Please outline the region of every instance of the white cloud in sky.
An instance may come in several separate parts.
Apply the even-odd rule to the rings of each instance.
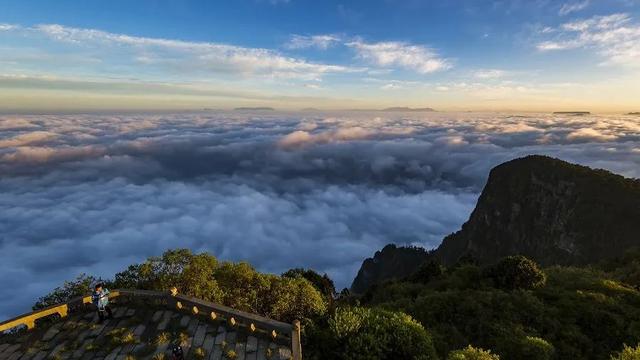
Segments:
[[[433,50],[425,46],[393,41],[386,42],[368,43],[361,40],[351,41],[345,44],[354,49],[359,57],[378,66],[385,67],[397,66],[415,71],[424,74],[446,70],[452,67],[450,60],[441,57]]]
[[[15,29],[15,26],[10,24],[8,24],[0,23],[0,31],[6,31]]]
[[[567,3],[563,4],[559,11],[559,16],[564,16],[574,12],[577,12],[583,10],[589,6],[590,4],[590,0],[585,0],[585,1],[573,3]]]
[[[497,69],[480,69],[482,70],[478,70],[474,71],[473,76],[478,79],[494,79],[501,78],[507,75],[507,73],[505,70]]]
[[[291,49],[295,49],[316,48],[324,50],[328,48],[337,44],[341,40],[339,36],[333,35],[315,35],[311,36],[297,35],[292,35],[289,41],[285,45],[286,48]]]
[[[385,90],[393,90],[399,89],[403,88],[399,85],[395,83],[389,83],[380,87],[380,89]]]
[[[537,46],[538,50],[543,51],[563,50],[580,48],[595,49],[599,55],[604,58],[603,64],[612,65],[620,65],[636,67],[640,66],[640,25],[631,18],[629,14],[620,13],[604,16],[595,16],[589,19],[566,23],[559,27],[557,39],[540,42]]]
[[[156,66],[172,72],[190,73],[195,72],[229,74],[248,76],[263,76],[276,78],[313,79],[329,73],[344,73],[358,70],[344,66],[309,62],[303,59],[287,56],[270,49],[245,47],[225,44],[132,36],[91,29],[69,27],[56,24],[46,24],[32,27],[4,26],[6,31],[14,31],[27,38],[43,38],[65,45],[71,51],[83,53],[91,49],[91,54],[100,58],[109,67],[120,67],[123,63],[132,68],[141,63],[147,66]]]

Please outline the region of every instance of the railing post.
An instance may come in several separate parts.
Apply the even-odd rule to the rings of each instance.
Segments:
[[[302,355],[301,332],[301,326],[299,320],[294,320],[293,327],[291,335],[291,339],[292,343],[291,344],[292,354],[293,360],[302,360]]]
[[[63,318],[67,316],[68,314],[68,305],[66,304],[64,305],[58,309],[58,313],[61,318]]]
[[[167,297],[167,306],[172,309],[176,309],[177,305],[180,302],[175,298],[178,294],[178,291],[176,287],[172,287],[169,291]]]

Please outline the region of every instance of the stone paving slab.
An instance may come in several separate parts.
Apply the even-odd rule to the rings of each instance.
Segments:
[[[236,360],[288,360],[292,351],[286,347],[274,344],[266,333],[259,332],[253,333],[243,327],[231,327],[225,322],[210,319],[203,315],[193,315],[184,311],[137,309],[120,306],[114,308],[114,319],[107,319],[101,325],[96,322],[97,316],[95,312],[72,314],[63,321],[51,324],[44,324],[19,336],[0,337],[0,360],[48,360],[54,357],[72,360],[123,360],[132,355],[139,360],[151,359],[154,354],[164,353],[167,360],[171,357],[167,350],[170,344],[174,344],[180,333],[188,335],[182,343],[187,359],[195,359],[194,350],[201,347],[205,352],[205,360],[226,360],[226,352],[232,350],[236,352]],[[111,345],[112,339],[111,330],[125,328],[131,331],[136,342],[118,346]],[[158,346],[150,345],[162,331],[170,335],[170,342]],[[266,359],[266,348],[271,349],[272,359]],[[139,352],[149,347],[145,354]]]

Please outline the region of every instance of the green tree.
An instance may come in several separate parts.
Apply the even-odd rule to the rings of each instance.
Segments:
[[[292,278],[301,277],[306,279],[312,283],[323,295],[329,304],[332,304],[336,296],[336,290],[334,282],[330,279],[328,275],[326,274],[321,275],[315,271],[310,269],[295,268],[289,270],[281,275],[283,277]]]
[[[264,301],[268,309],[265,313],[269,316],[283,321],[290,322],[296,319],[315,319],[326,314],[327,310],[327,305],[324,299],[320,293],[309,281],[304,278],[280,278],[274,277],[271,286],[268,296]]]
[[[440,276],[444,273],[444,268],[438,261],[434,260],[429,260],[420,265],[417,271],[409,277],[409,281],[416,282],[427,283],[433,279]]]
[[[271,276],[258,273],[250,264],[244,262],[236,263],[228,262],[224,262],[214,271],[214,277],[223,291],[223,297],[222,302],[226,305],[244,311],[264,313],[261,308],[262,303],[269,290],[271,281]]]
[[[544,286],[546,281],[546,277],[544,273],[534,261],[522,256],[509,256],[504,258],[494,265],[487,268],[486,273],[488,277],[492,279],[496,287],[507,290],[526,289],[534,289]]]
[[[624,347],[622,351],[610,357],[611,360],[640,360],[640,344],[638,344],[635,348],[624,345]]]
[[[478,348],[475,348],[468,344],[467,348],[451,351],[447,357],[447,360],[498,360],[501,358],[496,354],[492,354],[491,351]]]
[[[311,331],[307,348],[312,359],[324,359],[329,360],[348,359],[352,360],[367,359],[380,359],[384,360],[399,359],[410,359],[421,360],[438,359],[429,335],[422,325],[404,313],[390,311],[374,308],[348,307],[338,309],[329,319],[326,326],[319,326]]]
[[[191,296],[214,302],[223,302],[223,293],[214,277],[214,273],[218,265],[217,259],[213,256],[207,253],[203,253],[191,257],[187,266],[183,267],[182,272],[178,277],[179,279],[176,284],[179,291]]]
[[[524,360],[549,360],[553,358],[554,352],[554,348],[552,344],[543,339],[538,337],[527,336],[520,340],[520,353],[518,358]]]
[[[35,305],[31,308],[35,310],[41,309],[49,306],[61,303],[66,302],[74,298],[87,295],[92,291],[95,284],[103,281],[102,279],[93,277],[83,273],[78,276],[75,280],[69,281],[65,281],[62,287],[56,287],[53,291],[46,295],[39,298]]]

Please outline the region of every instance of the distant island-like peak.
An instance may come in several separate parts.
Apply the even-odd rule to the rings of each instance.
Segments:
[[[240,111],[274,111],[275,109],[271,107],[238,107],[233,110]]]
[[[628,115],[640,115],[640,112],[629,112]]]
[[[432,108],[427,107],[423,108],[400,107],[390,107],[382,110],[382,111],[395,112],[431,112],[436,111]]]
[[[552,114],[561,115],[570,115],[577,116],[590,115],[591,113],[592,112],[584,111],[557,111]]]

